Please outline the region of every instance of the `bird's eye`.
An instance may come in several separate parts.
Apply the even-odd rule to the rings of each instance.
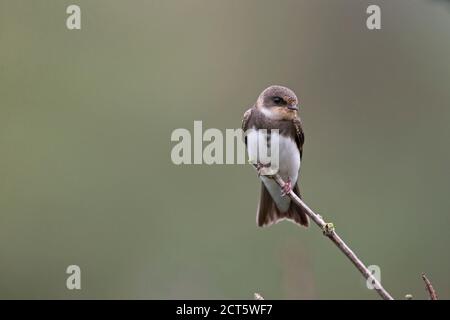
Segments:
[[[273,102],[278,105],[282,104],[283,102],[284,104],[284,100],[280,97],[277,96],[273,98]]]

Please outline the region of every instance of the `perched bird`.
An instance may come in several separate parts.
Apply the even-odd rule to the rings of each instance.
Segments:
[[[261,181],[261,191],[259,205],[257,211],[257,225],[261,227],[270,225],[284,219],[288,219],[296,223],[307,227],[309,223],[307,215],[302,208],[296,205],[287,195],[291,190],[301,198],[300,192],[297,182],[301,162],[304,139],[304,135],[300,118],[298,116],[298,99],[294,92],[288,88],[281,86],[270,86],[260,94],[254,106],[246,111],[242,123],[242,128],[246,134],[245,141],[250,161],[254,159]],[[271,135],[277,133],[272,129],[278,129],[278,143],[279,157],[278,170],[274,172],[268,164],[261,163],[258,157],[258,143],[265,143],[270,149]],[[283,189],[271,178],[277,172],[286,183]],[[266,129],[266,134],[263,133],[261,129]]]

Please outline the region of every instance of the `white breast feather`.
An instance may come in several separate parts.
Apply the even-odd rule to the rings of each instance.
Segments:
[[[292,186],[296,184],[301,163],[300,158],[300,153],[294,139],[280,135],[279,138],[279,173],[283,180],[286,181],[290,178]],[[262,181],[271,195],[280,211],[284,212],[288,210],[290,203],[290,197],[282,197],[280,188],[276,182],[269,178],[261,176]],[[258,161],[258,141],[262,139],[266,140],[266,136],[259,131],[252,128],[247,135],[247,146],[249,159],[254,162]]]

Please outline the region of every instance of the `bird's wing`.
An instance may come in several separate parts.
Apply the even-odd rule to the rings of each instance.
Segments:
[[[299,118],[295,118],[293,121],[296,133],[296,143],[300,153],[300,160],[302,157],[303,147],[304,141],[305,139],[301,121]]]
[[[242,123],[242,130],[244,131],[244,135],[248,129],[249,121],[251,117],[252,113],[252,112],[254,108],[253,107],[249,109],[244,113]],[[247,138],[245,135],[245,143],[247,143]]]

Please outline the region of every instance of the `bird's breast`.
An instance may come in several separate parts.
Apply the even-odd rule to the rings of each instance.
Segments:
[[[274,155],[270,154],[272,150],[276,150],[276,147],[272,145],[274,141],[278,141],[278,161],[279,173],[283,180],[290,178],[292,185],[296,183],[301,163],[299,150],[293,137],[277,133],[273,130],[270,135],[266,130],[259,130],[252,128],[247,134],[247,148],[250,161],[255,162],[266,163],[263,158],[267,156],[272,159]]]
[[[279,173],[281,177],[286,181],[289,177],[293,185],[297,182],[298,174],[300,167],[301,163],[300,158],[300,153],[295,141],[292,137],[288,136],[280,135],[279,138]]]

